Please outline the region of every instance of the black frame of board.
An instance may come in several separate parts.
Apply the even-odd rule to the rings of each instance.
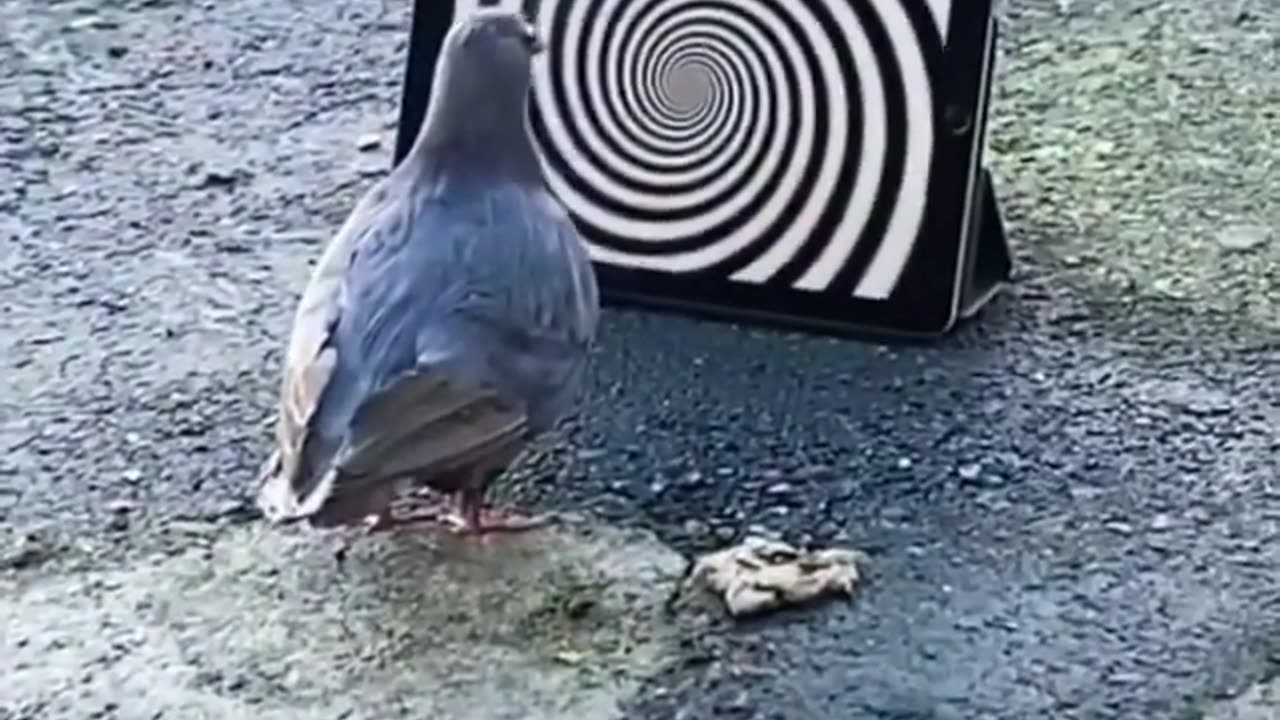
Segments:
[[[951,12],[946,46],[926,53],[926,64],[941,91],[935,121],[935,150],[931,163],[925,222],[895,291],[884,301],[735,282],[731,280],[625,268],[597,262],[595,266],[605,303],[631,305],[723,320],[750,322],[797,330],[859,337],[888,335],[926,338],[944,335],[961,320],[975,315],[1008,279],[1013,265],[991,177],[982,165],[997,29],[990,0],[971,0],[963,4],[963,12]],[[397,165],[410,150],[427,111],[436,58],[452,21],[454,3],[450,0],[414,0],[413,12],[394,160]]]

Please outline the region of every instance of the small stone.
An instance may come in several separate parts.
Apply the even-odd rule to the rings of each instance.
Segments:
[[[248,174],[239,168],[215,166],[206,166],[199,186],[204,187],[230,187],[247,178]]]
[[[121,476],[124,481],[128,483],[135,483],[141,480],[142,476],[141,470],[134,468],[128,468],[122,472]]]
[[[824,464],[809,464],[795,471],[794,476],[796,479],[803,480],[821,479],[832,474],[832,468]]]
[[[711,531],[706,522],[694,519],[690,519],[684,522],[685,533],[692,538],[700,538],[704,537]]]
[[[1270,241],[1271,230],[1263,225],[1230,225],[1220,229],[1216,235],[1216,241],[1224,250],[1233,251],[1248,251],[1263,245]]]
[[[28,337],[26,341],[28,345],[47,345],[58,341],[66,337],[63,333],[56,331],[40,332]]]
[[[109,512],[119,515],[128,513],[135,509],[136,505],[131,501],[124,499],[117,499],[107,503],[106,507]]]
[[[1112,674],[1107,678],[1107,682],[1119,685],[1135,685],[1143,683],[1146,679],[1141,673],[1121,671]]]
[[[733,540],[737,533],[733,527],[727,526],[720,526],[715,529],[715,535],[718,540],[722,542],[728,542]]]
[[[562,664],[572,666],[580,664],[584,658],[583,654],[579,652],[567,650],[557,652],[553,657],[556,661]]]
[[[94,14],[87,14],[74,18],[68,22],[67,27],[72,30],[87,30],[91,29],[104,30],[116,29],[120,26],[117,21]]]
[[[324,241],[326,236],[326,232],[318,229],[298,229],[294,230],[274,233],[267,239],[274,242],[293,243],[308,245],[318,244]]]
[[[981,476],[982,470],[982,466],[978,462],[959,466],[957,473],[961,479],[970,482],[976,481]]]
[[[907,457],[903,457],[898,459],[896,464],[898,468],[903,470],[910,469],[913,465],[913,461]]]
[[[53,554],[52,549],[39,537],[32,535],[28,535],[19,539],[9,548],[0,550],[0,570],[20,570],[34,567],[51,558]]]
[[[1124,535],[1131,535],[1135,530],[1131,524],[1121,521],[1111,521],[1104,524],[1105,528],[1113,532]]]
[[[1152,518],[1151,524],[1151,528],[1158,531],[1167,530],[1173,526],[1173,521],[1171,517],[1164,513],[1159,513]]]
[[[210,523],[183,519],[173,519],[166,523],[165,528],[165,532],[177,535],[182,535],[194,537],[203,537],[217,532],[217,526]]]
[[[365,152],[377,149],[381,144],[381,136],[377,133],[367,133],[357,137],[356,146],[359,151]]]
[[[1177,299],[1184,297],[1183,291],[1179,288],[1174,279],[1162,277],[1154,280],[1151,284],[1154,290],[1164,296]]]
[[[215,519],[238,519],[254,516],[254,509],[249,502],[242,498],[234,498],[221,501],[214,507],[211,513],[211,517]]]
[[[765,490],[765,494],[770,495],[780,495],[792,492],[794,488],[791,484],[784,482],[779,482],[768,486]]]
[[[223,239],[215,242],[214,247],[217,252],[229,254],[242,254],[250,252],[251,248],[248,244],[241,240],[235,239]]]

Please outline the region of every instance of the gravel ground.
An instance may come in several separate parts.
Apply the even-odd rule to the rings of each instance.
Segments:
[[[869,584],[853,603],[693,635],[622,697],[627,718],[1277,718],[1270,679],[1279,673],[1280,393],[1280,120],[1280,8],[1267,2],[1022,2],[1008,6],[991,157],[1018,256],[1017,283],[975,324],[935,347],[876,347],[624,311],[606,315],[589,406],[556,447],[515,480],[512,493],[649,533],[685,554],[722,545],[757,524],[797,541],[845,542],[871,552]],[[387,168],[408,17],[404,3],[0,1],[0,451],[0,518],[5,522],[4,649],[59,662],[33,650],[60,620],[37,612],[52,597],[65,609],[88,577],[123,604],[133,583],[154,582],[151,570],[201,545],[239,569],[258,567],[236,549],[258,527],[244,495],[266,447],[281,346],[310,261],[364,186]],[[138,717],[123,698],[92,710],[69,699],[113,690],[63,667],[59,686],[0,688],[0,717]],[[420,717],[434,706],[396,700],[378,716]],[[100,664],[143,674],[148,668],[100,647]],[[217,692],[232,701],[256,690],[232,683]],[[343,717],[338,705],[320,705],[313,717]],[[374,133],[382,144],[362,149],[356,138]],[[228,651],[213,640],[190,652]]]

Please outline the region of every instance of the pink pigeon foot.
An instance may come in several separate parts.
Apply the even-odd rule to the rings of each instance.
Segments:
[[[529,516],[484,506],[480,493],[465,490],[457,493],[457,509],[444,517],[444,521],[452,526],[457,534],[480,536],[497,533],[521,533],[541,528],[550,524],[551,520],[546,516]]]
[[[401,530],[438,530],[441,526],[449,524],[448,516],[451,509],[447,499],[415,495],[409,498],[400,499],[380,513],[369,516],[364,525],[365,534]]]
[[[370,514],[358,525],[346,525],[347,531],[345,537],[340,537],[333,555],[340,569],[345,567],[345,560],[352,544],[359,537],[365,537],[388,532],[421,532],[434,533],[453,526],[449,517],[452,508],[447,499],[415,496],[410,499],[401,499],[394,504],[384,507],[381,512]]]

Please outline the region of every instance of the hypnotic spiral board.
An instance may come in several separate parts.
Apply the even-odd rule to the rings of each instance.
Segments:
[[[987,2],[970,0],[969,19],[951,18],[953,0],[511,0],[498,2],[418,0],[413,44],[424,49],[409,61],[429,71],[449,23],[480,6],[522,10],[539,29],[549,49],[535,61],[530,121],[551,189],[568,207],[589,245],[606,296],[821,325],[932,333],[947,330],[956,318],[974,211],[992,29]],[[411,95],[426,96],[421,80],[406,82],[407,137],[416,133],[422,112]]]

